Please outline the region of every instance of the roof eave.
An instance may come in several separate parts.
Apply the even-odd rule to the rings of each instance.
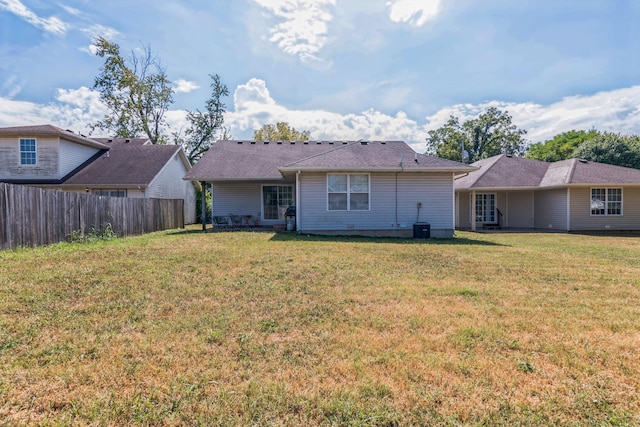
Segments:
[[[336,167],[332,168],[322,167],[284,167],[278,169],[282,172],[343,172],[347,171],[366,172],[436,172],[459,173],[464,173],[471,172],[477,169],[468,167],[462,168],[438,167],[407,168],[401,167],[387,167],[383,168],[371,167]]]

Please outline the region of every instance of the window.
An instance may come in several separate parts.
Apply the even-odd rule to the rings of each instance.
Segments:
[[[480,193],[476,194],[475,207],[476,221],[482,223],[496,223],[496,213],[495,194],[491,193]]]
[[[20,165],[36,165],[36,139],[28,139],[20,139]]]
[[[114,197],[126,197],[127,195],[127,190],[103,189],[95,189],[91,191],[93,195],[101,196]]]
[[[598,216],[602,215],[609,216],[622,215],[622,188],[591,188],[591,202],[590,207],[591,211],[591,215]]]
[[[328,204],[328,210],[369,210],[369,174],[329,174],[327,178]]]
[[[293,205],[293,186],[263,186],[263,214],[265,220],[271,220],[284,219],[284,214],[287,208]]]

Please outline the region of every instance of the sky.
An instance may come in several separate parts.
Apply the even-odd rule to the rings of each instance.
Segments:
[[[0,126],[51,124],[85,134],[105,112],[92,85],[104,62],[95,55],[94,37],[100,36],[118,44],[126,57],[149,48],[163,66],[175,90],[175,101],[167,115],[169,132],[184,131],[186,111],[202,109],[210,94],[210,74],[218,74],[229,89],[225,122],[234,138],[250,139],[256,128],[283,120],[299,130],[308,130],[314,140],[405,140],[417,151],[425,152],[428,131],[442,126],[451,115],[466,121],[494,106],[511,114],[514,124],[527,131],[527,142],[541,142],[568,130],[590,129],[640,135],[640,0],[126,0],[0,0]],[[95,131],[92,136],[108,136]]]

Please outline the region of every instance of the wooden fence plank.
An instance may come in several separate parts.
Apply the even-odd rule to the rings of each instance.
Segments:
[[[36,246],[68,240],[73,233],[87,234],[93,231],[102,232],[108,224],[119,236],[128,236],[169,229],[184,228],[183,199],[141,199],[108,197],[66,192],[0,183],[0,249],[8,249],[23,246]]]

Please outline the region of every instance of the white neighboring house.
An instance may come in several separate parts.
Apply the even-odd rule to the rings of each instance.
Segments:
[[[237,216],[257,219],[262,226],[281,226],[285,224],[287,207],[296,206],[296,229],[302,233],[350,235],[366,235],[411,237],[416,223],[429,222],[431,238],[452,238],[454,231],[454,179],[456,175],[475,171],[475,167],[417,153],[402,141],[253,141],[225,140],[216,142],[186,176],[187,180],[211,183],[213,190],[213,216]]]
[[[184,199],[184,223],[194,223],[196,218],[195,207],[195,185],[181,179],[192,168],[181,146],[175,145],[153,145],[147,139],[101,138],[90,138],[50,125],[0,128],[0,182],[32,185],[40,187],[118,197]]]

